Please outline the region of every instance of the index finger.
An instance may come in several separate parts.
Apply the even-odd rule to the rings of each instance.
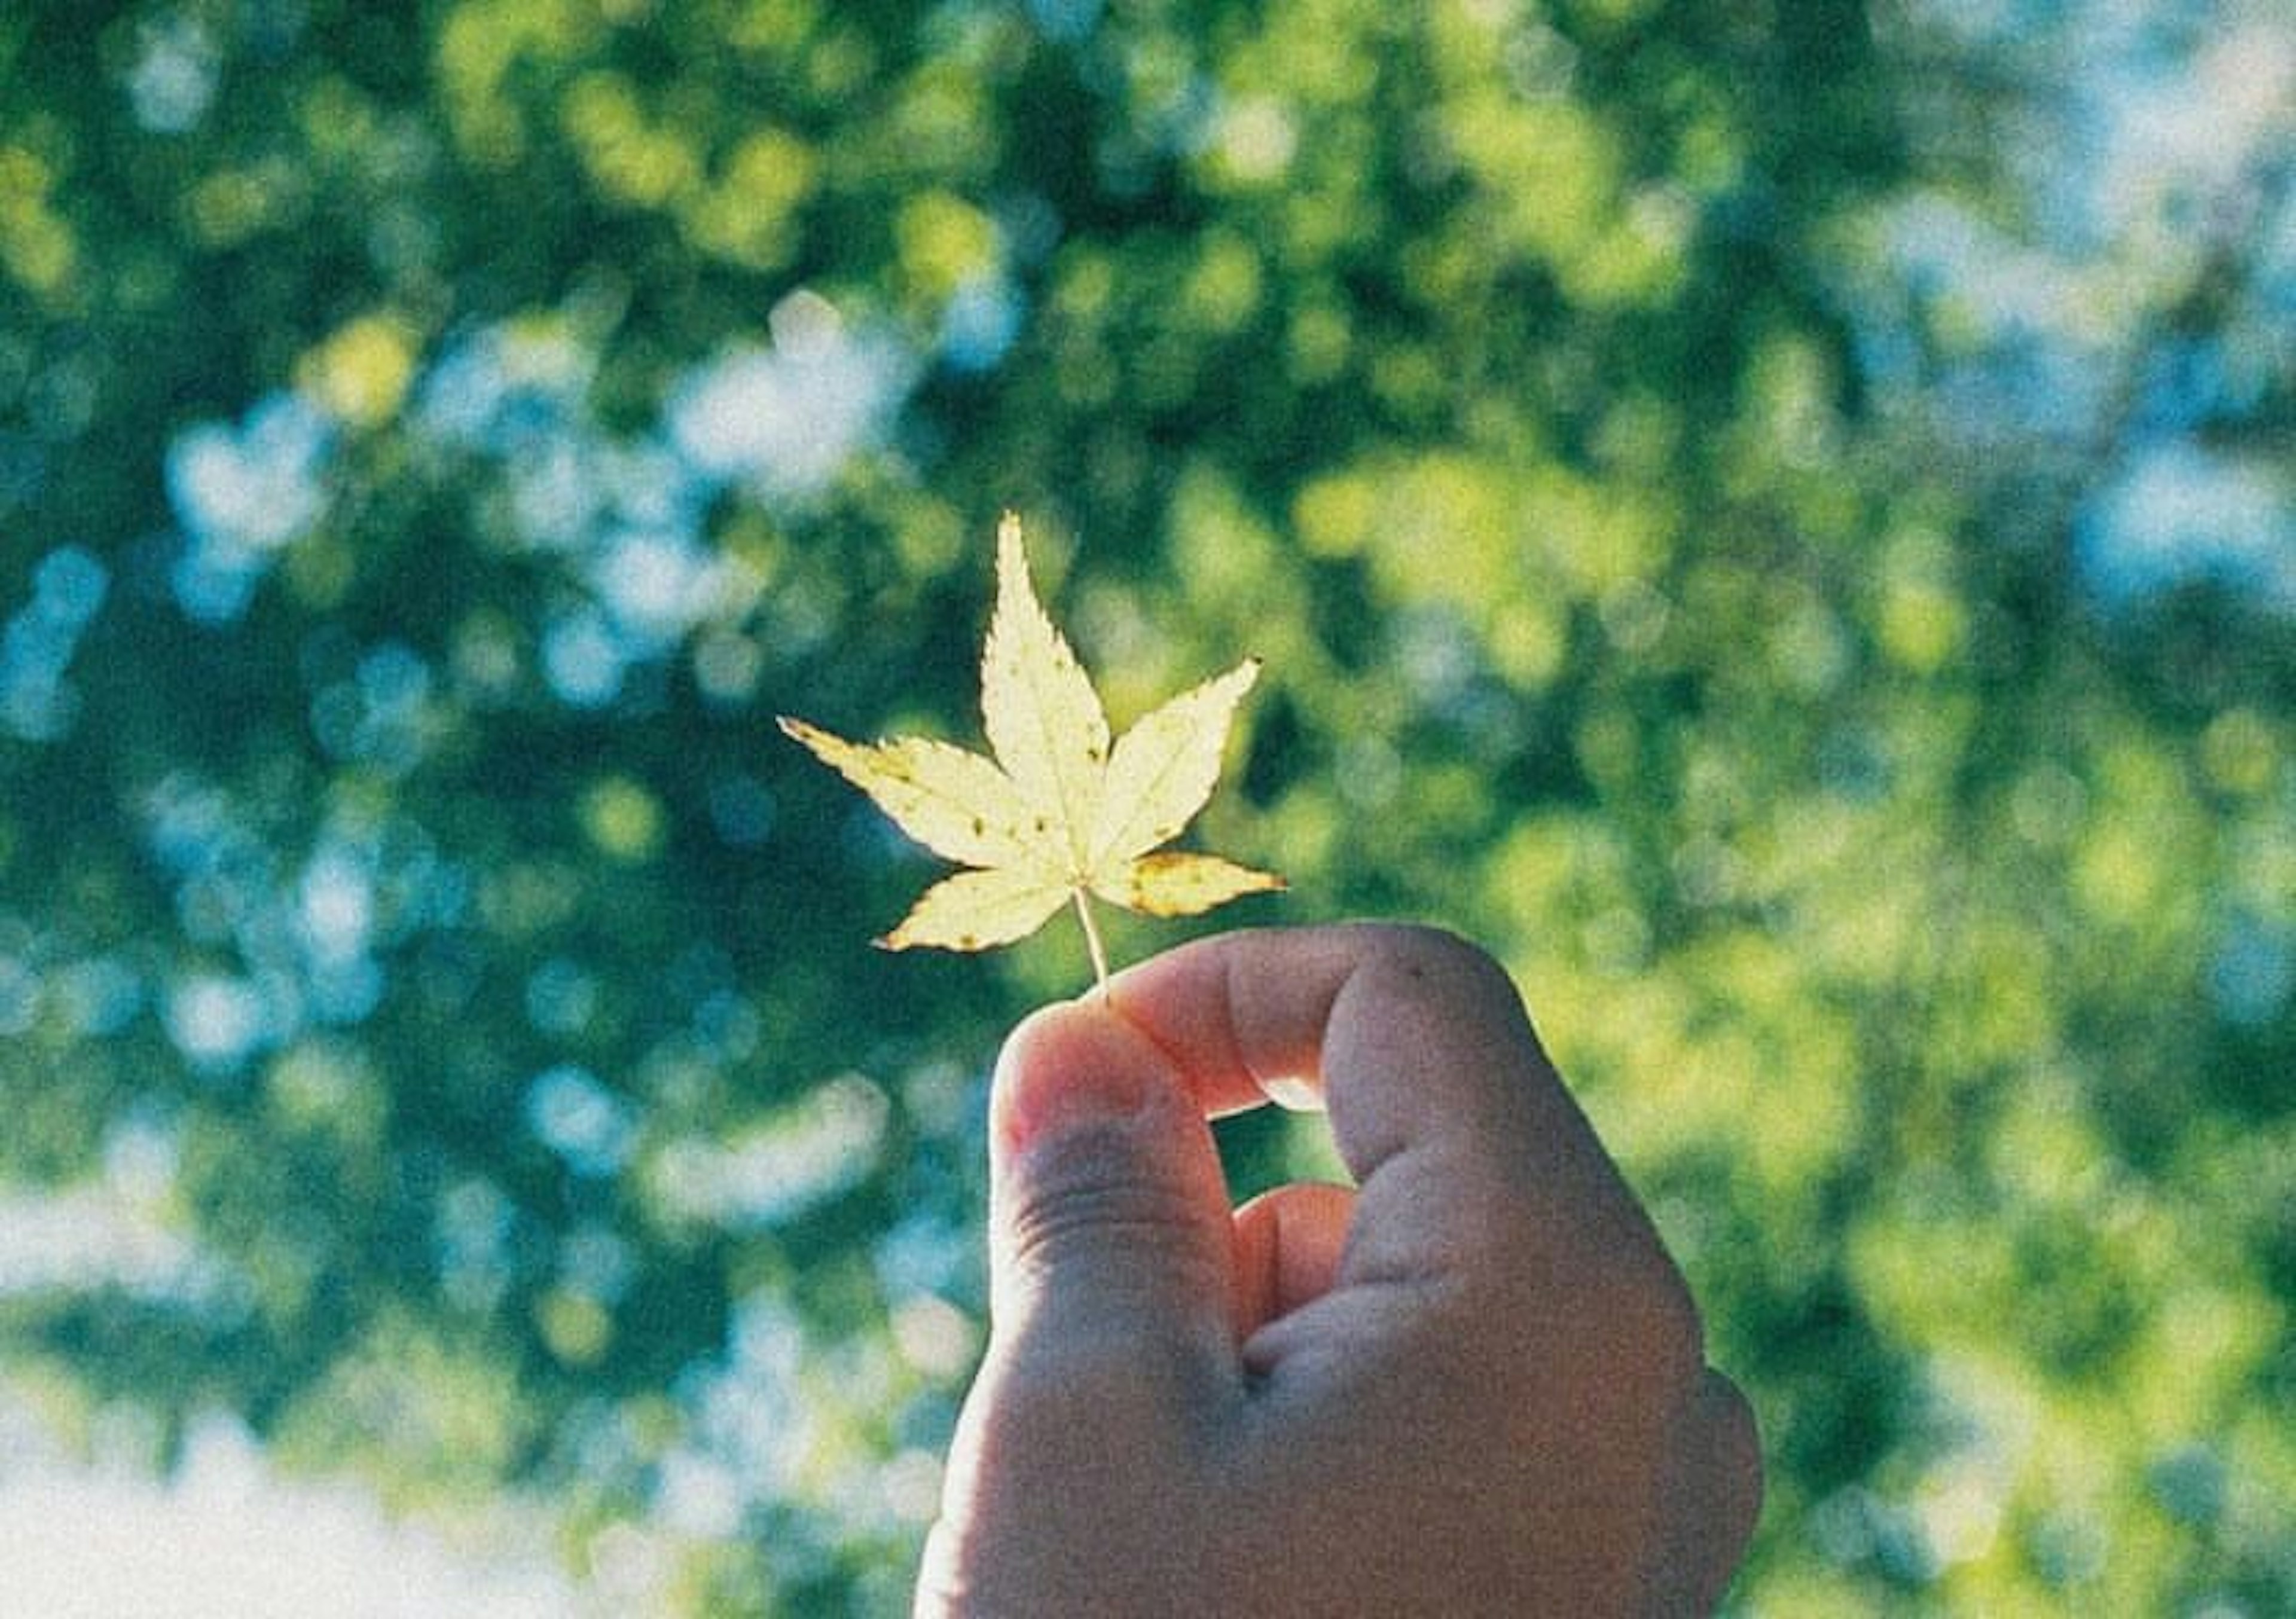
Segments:
[[[1648,1228],[1635,1200],[1542,1051],[1513,984],[1487,953],[1439,929],[1385,924],[1341,925],[1215,935],[1135,966],[1110,981],[1112,1009],[1168,1054],[1210,1116],[1236,1111],[1305,1083],[1323,1094],[1341,1156],[1368,1197],[1382,1182],[1448,1203],[1496,1196],[1543,1214],[1542,1226]]]

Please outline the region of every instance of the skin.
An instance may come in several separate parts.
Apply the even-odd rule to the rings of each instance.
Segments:
[[[1699,1319],[1678,1270],[1541,1050],[1512,983],[1480,951],[1431,929],[1371,925],[1229,934],[1184,947],[1119,974],[1110,993],[1039,1010],[1008,1038],[992,1088],[991,1343],[961,1420],[916,1595],[919,1615],[1670,1615],[1710,1611],[1743,1552],[1761,1498],[1759,1449],[1745,1401],[1705,1362]],[[1319,1092],[1356,1188],[1291,1184],[1231,1211],[1207,1119],[1261,1102],[1289,1082]]]

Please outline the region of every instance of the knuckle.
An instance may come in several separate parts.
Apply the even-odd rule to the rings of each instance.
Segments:
[[[1622,1266],[1623,1274],[1614,1304],[1623,1326],[1652,1368],[1674,1380],[1690,1384],[1703,1373],[1705,1333],[1702,1313],[1679,1269],[1653,1244],[1639,1260]]]
[[[1639,1247],[1582,1261],[1564,1290],[1574,1298],[1582,1341],[1593,1345],[1618,1372],[1626,1373],[1660,1402],[1669,1403],[1693,1390],[1705,1371],[1703,1318],[1694,1298],[1678,1270],[1653,1242],[1646,1250]]]
[[[1444,977],[1460,971],[1472,973],[1485,966],[1496,971],[1496,964],[1484,950],[1456,932],[1436,925],[1408,922],[1369,922],[1357,925],[1370,936],[1374,952],[1402,969]]]
[[[1131,1165],[1128,1152],[1086,1130],[1043,1145],[1036,1156],[1026,1184],[1014,1188],[1002,1229],[1007,1258],[1017,1275],[1036,1278],[1057,1269],[1093,1275],[1121,1275],[1139,1265],[1142,1255],[1154,1255],[1160,1269],[1196,1263],[1212,1264],[1201,1216],[1179,1189]]]
[[[1513,978],[1490,953],[1467,938],[1441,927],[1415,923],[1361,923],[1371,939],[1366,959],[1427,987],[1423,993],[1438,993],[1474,1007],[1519,1014],[1521,1002]]]
[[[1667,1362],[1703,1369],[1705,1333],[1702,1312],[1690,1288],[1678,1269],[1660,1252],[1646,1261],[1641,1290],[1645,1299],[1645,1329],[1648,1339]]]
[[[1759,1423],[1750,1402],[1734,1381],[1721,1373],[1709,1369],[1702,1384],[1702,1412],[1713,1435],[1713,1447],[1732,1496],[1750,1507],[1759,1504],[1764,1491],[1764,1473]]]
[[[1011,1256],[1025,1269],[1038,1270],[1079,1262],[1088,1255],[1151,1249],[1167,1252],[1176,1241],[1193,1239],[1193,1221],[1169,1195],[1146,1184],[1099,1182],[1043,1189],[1021,1198],[1013,1209],[1009,1228]]]

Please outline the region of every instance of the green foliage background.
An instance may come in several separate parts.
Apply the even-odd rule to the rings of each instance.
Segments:
[[[0,1207],[70,1213],[66,1262],[0,1242],[4,1402],[88,1453],[166,1460],[201,1412],[237,1412],[285,1464],[361,1476],[406,1508],[466,1519],[490,1500],[540,1502],[582,1578],[668,1613],[895,1611],[979,1330],[980,1092],[1000,1030],[1085,973],[1072,931],[984,961],[871,953],[931,868],[771,729],[771,714],[968,738],[996,511],[1028,516],[1043,585],[1123,718],[1248,650],[1268,659],[1207,838],[1294,884],[1237,921],[1419,916],[1490,944],[1677,1248],[1767,1430],[1772,1494],[1737,1600],[1748,1612],[2286,1613],[2296,1607],[2296,624],[2290,28],[2262,4],[2010,9],[1913,1],[847,0],[201,0],[106,6],[33,0],[0,22]],[[1316,1142],[1258,1119],[1227,1138],[1244,1182],[1321,1164]],[[2217,120],[2196,145],[2112,111],[2198,105]],[[1175,939],[1163,924],[1119,929],[1128,958]]]

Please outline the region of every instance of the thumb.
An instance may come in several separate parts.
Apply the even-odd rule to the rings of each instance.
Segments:
[[[1008,1352],[1048,1354],[1078,1370],[1103,1352],[1135,1376],[1155,1357],[1175,1370],[1201,1370],[1232,1357],[1230,1221],[1223,1177],[1210,1130],[1185,1077],[1159,1046],[1099,999],[1047,1006],[1023,1021],[1006,1040],[992,1084],[990,1258],[994,1328]]]

